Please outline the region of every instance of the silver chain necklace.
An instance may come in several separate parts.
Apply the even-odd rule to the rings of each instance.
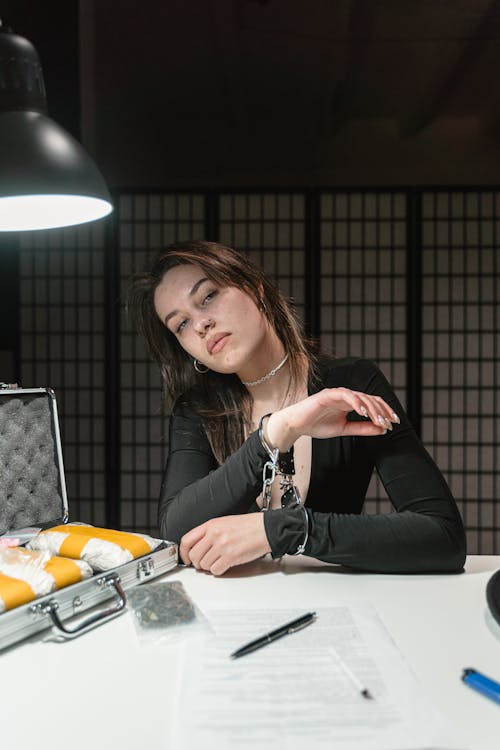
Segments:
[[[259,379],[254,381],[242,381],[243,385],[252,387],[259,385],[273,377],[277,372],[281,369],[288,359],[289,355],[287,353],[282,361],[278,365],[265,375]]]

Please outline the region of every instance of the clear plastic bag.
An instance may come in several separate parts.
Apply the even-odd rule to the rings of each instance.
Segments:
[[[208,621],[194,603],[185,590],[183,584],[177,580],[172,582],[155,582],[142,584],[127,592],[127,601],[140,642],[144,644],[153,644],[178,642],[189,638],[210,635],[213,631]]]
[[[0,550],[0,571],[5,575],[15,578],[21,578],[29,583],[36,582],[36,576],[40,571],[44,572],[44,566],[50,558],[50,553],[46,551],[40,552],[31,551],[21,547],[15,546],[9,547],[1,545]],[[34,576],[33,580],[30,576]]]
[[[0,546],[0,575],[7,577],[0,582],[0,613],[25,603],[39,596],[49,593],[51,580],[46,573],[44,567],[50,557],[49,552],[32,552],[19,547],[12,547]],[[15,588],[11,588],[14,582]]]
[[[0,612],[19,606],[41,596],[51,593],[55,590],[90,577],[93,571],[83,560],[67,560],[57,557],[52,557],[49,551],[34,551],[19,547],[8,547],[0,545],[0,574],[4,577],[0,581]]]

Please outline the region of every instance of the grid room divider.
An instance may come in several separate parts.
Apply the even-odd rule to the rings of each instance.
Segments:
[[[458,502],[467,530],[470,550],[487,553],[500,551],[500,453],[498,420],[500,416],[500,305],[498,191],[426,191],[422,197],[422,437],[443,471]]]
[[[56,390],[60,410],[71,517],[121,528],[155,532],[158,493],[167,449],[168,421],[162,411],[159,375],[124,315],[122,300],[129,276],[161,247],[177,240],[207,237],[243,249],[276,278],[284,292],[291,298],[308,332],[335,354],[372,357],[390,379],[424,441],[445,474],[458,501],[467,526],[470,553],[499,553],[500,545],[498,442],[500,310],[498,304],[498,191],[487,189],[399,190],[276,190],[167,192],[153,191],[124,191],[116,195],[114,216],[101,224],[23,235],[20,244],[20,370],[23,385],[49,385]],[[390,505],[375,477],[366,504],[366,512],[390,511]]]
[[[60,416],[67,489],[70,502],[70,518],[86,520],[97,525],[105,524],[107,518],[106,405],[106,375],[105,360],[106,338],[106,227],[101,223],[85,225],[78,229],[26,233],[21,236],[19,251],[21,313],[20,318],[21,384],[25,387],[48,386],[56,391]]]

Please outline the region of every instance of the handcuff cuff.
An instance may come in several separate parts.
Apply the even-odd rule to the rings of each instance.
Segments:
[[[264,420],[270,417],[272,413],[267,413],[260,419],[258,432],[261,443],[269,456],[263,468],[263,489],[262,493],[263,501],[262,511],[266,512],[270,509],[272,485],[278,473],[281,477],[280,488],[283,492],[281,499],[281,509],[301,508],[305,518],[305,537],[293,555],[303,554],[309,537],[309,516],[302,502],[298,488],[294,484],[293,478],[295,473],[294,456],[294,445],[286,452],[280,452],[278,448],[272,449],[265,439],[263,427]]]

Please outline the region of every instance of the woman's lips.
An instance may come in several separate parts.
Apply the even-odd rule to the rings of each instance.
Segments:
[[[221,351],[224,347],[230,335],[229,333],[226,333],[221,336],[216,338],[215,343],[211,343],[209,347],[209,353],[212,355],[216,354]]]

